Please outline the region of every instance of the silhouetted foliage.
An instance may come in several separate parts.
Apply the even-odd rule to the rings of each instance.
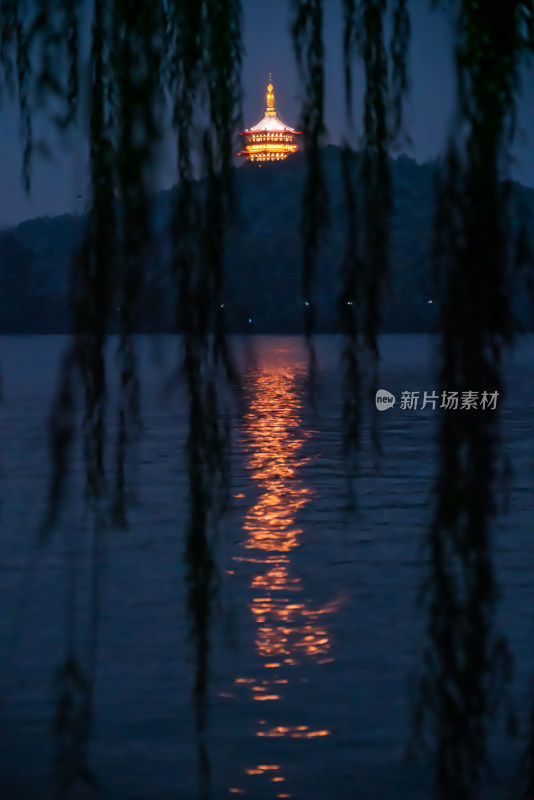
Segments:
[[[132,334],[139,324],[150,235],[150,167],[168,117],[175,133],[178,184],[170,213],[171,264],[176,300],[176,325],[183,333],[181,370],[189,395],[188,465],[190,512],[185,548],[189,609],[196,662],[194,686],[202,793],[207,797],[209,764],[204,738],[208,692],[210,629],[217,575],[211,532],[226,499],[229,438],[219,391],[223,380],[239,384],[224,337],[224,246],[234,206],[231,171],[234,132],[240,117],[241,3],[237,0],[94,0],[90,16],[89,94],[90,195],[87,220],[72,267],[73,338],[63,362],[50,427],[53,462],[48,513],[41,532],[44,542],[56,525],[68,472],[80,393],[87,502],[93,517],[93,571],[96,576],[98,540],[110,519],[126,525],[125,484],[126,451],[140,427],[139,377]],[[521,57],[534,48],[533,0],[499,3],[462,0],[453,9],[458,21],[455,46],[458,87],[457,121],[437,187],[436,252],[442,286],[440,383],[442,390],[504,391],[501,364],[502,349],[514,339],[510,270],[509,185],[501,181],[512,141]],[[472,796],[487,760],[487,723],[498,704],[510,671],[510,657],[503,637],[493,629],[497,594],[490,541],[500,454],[498,411],[440,415],[438,471],[433,521],[427,536],[428,572],[424,597],[428,607],[428,638],[421,681],[418,722],[429,720],[438,798],[462,800]],[[357,157],[347,143],[342,158],[343,189],[348,221],[340,271],[339,320],[344,336],[344,442],[352,464],[359,446],[363,387],[377,388],[378,336],[389,272],[393,195],[389,153],[402,131],[402,100],[408,89],[407,58],[410,30],[407,0],[343,0],[346,110],[351,117],[353,61],[361,61],[365,78],[363,139]],[[33,149],[45,146],[34,141],[33,112],[43,108],[62,129],[75,123],[81,89],[79,75],[82,4],[73,0],[23,2],[0,0],[0,88],[17,91],[23,152],[22,179],[29,189]],[[291,0],[292,34],[305,97],[301,118],[307,163],[302,210],[302,294],[307,342],[315,329],[314,287],[318,254],[328,220],[327,185],[321,149],[324,133],[323,0]],[[92,601],[93,649],[88,665],[83,665],[70,639],[58,676],[56,736],[59,790],[67,792],[79,781],[93,780],[85,760],[91,727],[99,587],[94,580]],[[108,332],[115,322],[119,329],[120,398],[114,487],[110,492],[104,459],[107,420],[106,347]],[[528,239],[521,228],[516,238],[516,262],[529,261]],[[533,792],[531,736],[526,761],[525,797]],[[387,9],[392,10],[392,39],[388,52],[385,37]],[[201,164],[202,185],[194,187],[194,164]],[[29,270],[32,258],[19,252],[17,257]],[[368,377],[361,368],[367,355],[371,364]]]
[[[389,71],[384,26],[387,4],[384,0],[344,0],[344,55],[346,110],[348,119],[352,124],[352,72],[355,56],[362,61],[365,75],[364,118],[363,140],[359,162],[361,203],[357,204],[356,191],[351,175],[353,159],[350,144],[346,142],[342,160],[344,193],[348,218],[346,247],[342,263],[341,288],[338,304],[344,339],[343,361],[345,370],[343,416],[345,452],[353,461],[359,446],[362,397],[362,351],[370,356],[371,372],[368,390],[372,397],[376,393],[378,350],[377,335],[380,328],[385,286],[389,275],[390,227],[393,204],[389,151],[402,127],[402,100],[408,89],[407,62],[410,28],[405,0],[397,0],[393,5],[394,20],[390,54],[392,65]],[[379,447],[377,427],[373,420],[372,430],[375,447]],[[387,74],[392,74],[390,87]]]
[[[520,2],[501,5],[464,0],[459,11],[456,44],[458,92],[457,124],[437,186],[436,256],[446,295],[442,305],[440,391],[498,392],[501,399],[505,390],[501,365],[503,350],[512,340],[515,327],[510,296],[510,267],[509,184],[502,182],[513,138],[520,60],[527,42],[521,15],[528,5]],[[449,800],[471,797],[488,763],[487,722],[498,708],[513,665],[504,637],[495,630],[496,586],[492,555],[491,522],[495,515],[500,458],[498,412],[461,409],[454,416],[442,411],[439,426],[439,465],[435,493],[434,517],[427,541],[429,569],[423,597],[428,606],[428,643],[425,654],[418,713],[420,723],[430,716],[437,797]]]
[[[328,221],[328,197],[321,155],[321,144],[326,132],[324,117],[324,55],[323,32],[323,0],[294,0],[292,30],[295,52],[304,91],[304,102],[301,117],[301,122],[308,169],[305,181],[302,202],[301,234],[303,247],[302,256],[302,287],[306,338],[310,338],[314,330],[315,317],[312,291],[315,274],[317,251],[321,238],[321,233]]]

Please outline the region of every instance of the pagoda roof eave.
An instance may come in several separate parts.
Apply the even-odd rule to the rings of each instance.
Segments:
[[[246,131],[254,133],[259,132],[286,132],[293,133],[296,131],[292,127],[287,125],[276,116],[264,116],[258,123]]]
[[[303,132],[287,127],[284,131],[292,133],[296,135],[302,135]],[[243,131],[238,133],[239,136],[244,136],[252,132],[252,129],[246,129]],[[258,131],[253,131],[256,132]],[[268,132],[270,131],[265,131]]]

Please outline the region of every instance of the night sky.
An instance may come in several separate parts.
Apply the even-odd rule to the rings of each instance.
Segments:
[[[452,27],[450,18],[444,10],[430,11],[430,0],[414,0],[410,3],[412,20],[411,71],[412,90],[406,111],[406,131],[412,141],[400,147],[419,162],[434,158],[443,152],[451,122],[455,93],[452,53]],[[17,111],[5,105],[0,112],[0,228],[39,215],[83,212],[87,185],[86,150],[80,133],[73,132],[66,138],[53,142],[53,158],[48,161],[36,159],[31,197],[26,196],[20,181],[21,152],[18,137]],[[244,40],[246,52],[243,65],[244,128],[254,124],[263,116],[267,76],[272,72],[277,110],[286,123],[297,127],[301,98],[289,29],[289,0],[243,0],[245,17]],[[341,2],[326,2],[325,31],[326,57],[326,120],[329,142],[339,143],[348,132],[345,117],[342,63],[342,29]],[[534,72],[532,68],[523,72],[523,89],[519,104],[518,135],[512,176],[527,185],[534,186],[534,152],[529,131],[534,131]],[[160,188],[169,188],[175,181],[170,140],[160,162],[158,184]],[[361,103],[364,85],[361,70],[356,73],[354,92],[355,128],[351,141],[356,145],[361,134]]]

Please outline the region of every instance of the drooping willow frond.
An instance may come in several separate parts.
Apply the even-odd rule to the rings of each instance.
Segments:
[[[120,246],[115,274],[120,331],[118,353],[121,387],[121,396],[118,421],[117,472],[115,499],[115,515],[117,520],[125,522],[124,499],[124,461],[126,444],[136,435],[140,422],[140,388],[136,353],[132,336],[139,329],[142,316],[141,302],[148,245],[151,237],[150,200],[151,187],[149,170],[153,168],[156,148],[160,140],[163,99],[161,91],[162,51],[164,38],[163,17],[160,6],[148,0],[133,3],[128,0],[116,0],[112,22],[112,45],[111,61],[115,78],[114,93],[114,110],[116,121],[116,185],[118,197],[118,239]]]
[[[176,134],[178,178],[171,219],[172,267],[177,293],[177,326],[183,337],[183,372],[189,396],[189,428],[187,447],[190,509],[185,555],[188,583],[188,602],[196,663],[194,690],[199,748],[199,768],[202,795],[208,794],[209,763],[204,738],[209,671],[208,662],[213,599],[218,580],[209,527],[226,502],[229,442],[229,429],[220,404],[220,375],[236,379],[224,334],[223,273],[225,234],[234,206],[232,171],[234,135],[240,117],[242,44],[241,37],[241,4],[235,0],[174,0],[166,7],[166,34],[169,45],[168,72],[173,103],[172,114]],[[193,180],[195,163],[200,164],[204,179],[200,185]]]
[[[390,44],[391,68],[391,104],[392,118],[390,130],[390,134],[393,144],[402,131],[403,125],[403,102],[410,89],[410,81],[407,64],[408,51],[411,38],[411,27],[408,6],[408,0],[395,0],[393,7],[393,31]]]
[[[322,163],[321,148],[326,130],[324,118],[324,54],[323,31],[323,0],[292,0],[292,33],[296,58],[304,93],[304,99],[301,115],[301,123],[303,130],[303,143],[307,161],[307,167],[302,202],[301,228],[302,244],[302,291],[304,303],[305,334],[308,339],[312,336],[315,324],[313,289],[318,249],[321,241],[321,234],[328,222],[328,198],[326,180]]]
[[[408,90],[407,57],[410,38],[410,27],[406,0],[396,0],[393,4],[393,31],[389,55],[385,41],[385,19],[387,8],[386,0],[343,0],[344,23],[343,42],[345,85],[345,102],[348,122],[353,125],[352,83],[355,63],[362,63],[365,79],[362,148],[359,160],[353,159],[351,146],[346,142],[342,160],[343,179],[347,217],[347,238],[341,273],[339,301],[339,318],[344,339],[343,359],[344,367],[344,442],[346,454],[354,459],[359,448],[361,411],[364,377],[361,363],[365,353],[371,356],[372,372],[368,388],[373,396],[377,388],[378,333],[381,322],[381,310],[389,272],[390,226],[393,202],[389,160],[389,151],[402,129],[402,108],[404,97]],[[372,429],[375,446],[380,446],[374,421]],[[359,176],[358,186],[354,182],[354,170]]]
[[[440,391],[475,392],[480,399],[484,392],[498,392],[499,405],[503,402],[505,389],[501,364],[504,348],[512,341],[514,330],[510,291],[510,249],[509,184],[503,182],[513,139],[520,63],[525,44],[520,22],[525,3],[515,2],[504,5],[463,0],[459,11],[456,41],[456,61],[458,85],[458,120],[438,182],[436,228],[436,255],[445,296],[442,305]],[[423,597],[428,605],[427,645],[418,708],[419,724],[429,723],[433,744],[437,798],[450,800],[471,795],[488,765],[487,724],[498,706],[511,673],[511,659],[504,637],[495,630],[497,587],[493,568],[491,526],[495,513],[500,453],[499,440],[499,406],[494,409],[442,411],[439,424],[439,461],[434,514],[427,542],[429,566]]]
[[[114,519],[125,521],[125,455],[139,423],[139,382],[133,336],[141,313],[145,259],[151,235],[149,173],[160,139],[167,100],[176,141],[177,180],[171,212],[171,271],[176,291],[176,327],[182,334],[181,368],[189,399],[187,450],[190,508],[185,549],[189,609],[196,664],[194,687],[201,770],[205,778],[209,766],[204,740],[209,679],[210,627],[218,576],[209,527],[226,501],[229,437],[220,390],[221,378],[237,379],[224,335],[224,252],[226,231],[235,203],[232,185],[233,136],[240,116],[242,51],[240,1],[232,0],[92,0],[88,75],[90,172],[86,226],[72,274],[73,341],[62,365],[58,394],[51,415],[52,470],[49,509],[42,535],[54,528],[65,491],[79,405],[81,409],[86,501],[102,528],[108,517],[106,342],[110,329],[119,330],[120,391]],[[460,0],[457,32],[458,122],[439,181],[436,242],[445,293],[441,321],[442,389],[503,390],[500,356],[513,334],[509,289],[509,228],[507,187],[500,182],[513,138],[520,57],[534,48],[534,9],[532,1]],[[421,691],[437,734],[435,768],[440,799],[465,798],[487,762],[485,726],[509,671],[508,649],[493,627],[496,592],[489,535],[498,457],[498,414],[462,414],[441,417],[435,512],[427,543],[430,556],[428,645]],[[348,456],[359,450],[363,379],[362,354],[371,356],[374,390],[379,353],[378,334],[388,277],[392,192],[388,154],[402,131],[402,102],[408,90],[407,55],[410,33],[408,0],[343,0],[345,97],[348,118],[353,120],[353,72],[360,64],[365,82],[360,154],[345,146],[341,160],[348,236],[340,269],[339,319],[344,338],[344,434]],[[80,0],[0,0],[0,100],[12,89],[17,93],[23,154],[23,183],[30,189],[35,114],[46,112],[62,128],[76,121],[83,92],[79,71],[84,5]],[[326,131],[324,115],[324,1],[291,0],[292,34],[305,97],[301,120],[307,164],[301,221],[305,326],[308,341],[314,329],[313,287],[319,246],[328,218],[328,200],[321,153]],[[87,779],[86,754],[90,730],[92,687],[76,654],[68,652],[59,672],[60,786]],[[525,261],[525,241],[518,238],[518,257]],[[386,44],[388,10],[391,15],[392,41]],[[65,713],[74,704],[81,716]]]

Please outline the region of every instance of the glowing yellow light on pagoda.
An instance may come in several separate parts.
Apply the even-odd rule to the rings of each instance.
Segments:
[[[258,123],[240,134],[244,139],[244,148],[239,154],[252,161],[269,161],[282,160],[298,150],[297,137],[302,134],[289,126],[279,118],[276,110],[274,89],[270,73],[266,96],[266,106],[264,116]]]
[[[274,88],[271,81],[271,74],[269,84],[267,88],[266,103],[266,116],[272,116],[276,117],[275,103],[274,94]]]

